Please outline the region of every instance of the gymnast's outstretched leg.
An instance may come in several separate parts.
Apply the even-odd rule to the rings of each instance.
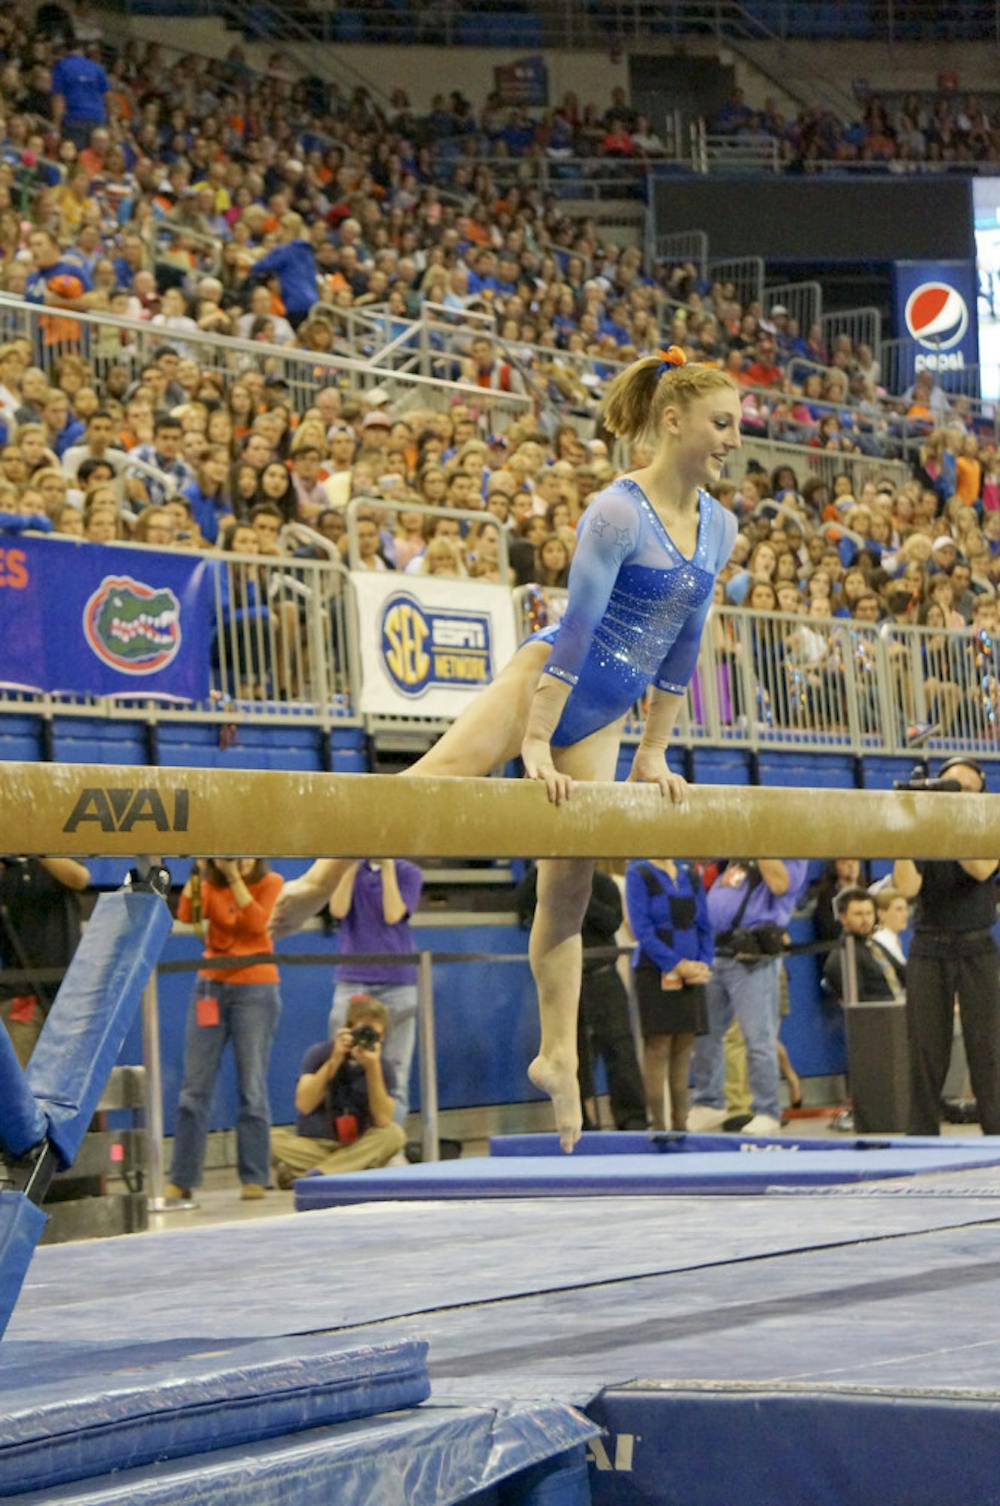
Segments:
[[[400,776],[484,776],[517,755],[520,750],[532,698],[551,647],[548,643],[528,642],[519,649],[496,679],[475,697],[434,746]],[[272,932],[276,937],[299,929],[329,900],[353,859],[329,858],[316,861],[302,877],[287,884],[279,896],[272,922]]]

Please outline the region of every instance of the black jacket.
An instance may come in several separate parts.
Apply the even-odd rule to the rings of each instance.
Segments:
[[[855,949],[859,1002],[891,1001],[894,997],[892,987],[878,959],[885,959],[895,970],[901,985],[905,988],[905,967],[897,962],[879,943],[870,938],[866,942],[857,937]],[[844,1003],[844,945],[842,944],[827,955],[823,971],[824,981],[838,1002]]]

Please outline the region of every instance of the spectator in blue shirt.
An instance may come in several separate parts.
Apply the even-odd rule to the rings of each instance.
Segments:
[[[288,320],[294,328],[304,320],[318,299],[318,290],[316,260],[312,245],[304,236],[304,223],[300,215],[289,211],[280,218],[279,244],[253,265],[253,275],[255,280],[277,276]]]
[[[384,1166],[403,1150],[405,1134],[394,1118],[396,1081],[392,1064],[382,1056],[389,1029],[389,1012],[381,1002],[365,994],[357,994],[351,999],[343,1025],[331,1040],[310,1046],[303,1059],[295,1093],[297,1116],[295,1131],[281,1127],[271,1130],[272,1163],[279,1188],[288,1189],[298,1175],[314,1170],[327,1174],[340,1174]]]
[[[190,505],[192,516],[207,544],[215,545],[218,539],[221,522],[230,520],[233,514],[228,485],[229,467],[226,449],[220,445],[211,447],[197,467],[197,479],[182,488],[181,494]]]
[[[705,990],[714,956],[714,944],[702,883],[694,866],[665,859],[652,859],[631,864],[626,873],[626,906],[637,949],[633,957],[641,1027],[644,1042],[643,1073],[651,1128],[666,1129],[664,1094],[669,1081],[672,1129],[683,1131],[687,1126],[691,1053],[697,1036],[707,1034],[708,1024]]]
[[[131,476],[141,484],[149,502],[160,505],[177,492],[183,495],[185,490],[196,478],[190,466],[180,458],[180,449],[183,432],[181,421],[166,414],[158,417],[155,422],[153,443],[136,446],[130,453],[130,458],[154,467],[165,476],[162,480],[138,469]]]
[[[707,991],[709,1033],[697,1040],[693,1055],[695,1091],[688,1129],[705,1131],[721,1128],[726,1118],[724,1091],[724,1037],[734,1019],[738,1020],[745,1041],[754,1115],[744,1129],[744,1134],[775,1135],[781,1126],[777,1046],[780,1002],[779,955],[785,929],[806,882],[808,864],[803,861],[760,860],[756,862],[730,862],[708,892],[707,911],[715,939],[716,958]]]
[[[84,55],[80,49],[76,49],[57,61],[52,71],[53,121],[57,133],[69,138],[80,148],[85,147],[95,125],[104,125],[107,121],[106,97],[109,91],[109,82],[104,68]]]

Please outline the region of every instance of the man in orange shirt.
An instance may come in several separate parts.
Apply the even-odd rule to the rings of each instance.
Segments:
[[[769,388],[781,385],[785,375],[776,363],[776,348],[774,340],[769,337],[762,337],[757,342],[754,359],[746,370],[743,377],[744,382],[749,385]]]

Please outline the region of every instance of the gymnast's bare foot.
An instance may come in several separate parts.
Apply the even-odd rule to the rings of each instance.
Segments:
[[[582,1111],[575,1063],[543,1057],[539,1054],[528,1067],[528,1075],[533,1084],[548,1095],[552,1099],[561,1146],[564,1152],[571,1153],[582,1132]]]

